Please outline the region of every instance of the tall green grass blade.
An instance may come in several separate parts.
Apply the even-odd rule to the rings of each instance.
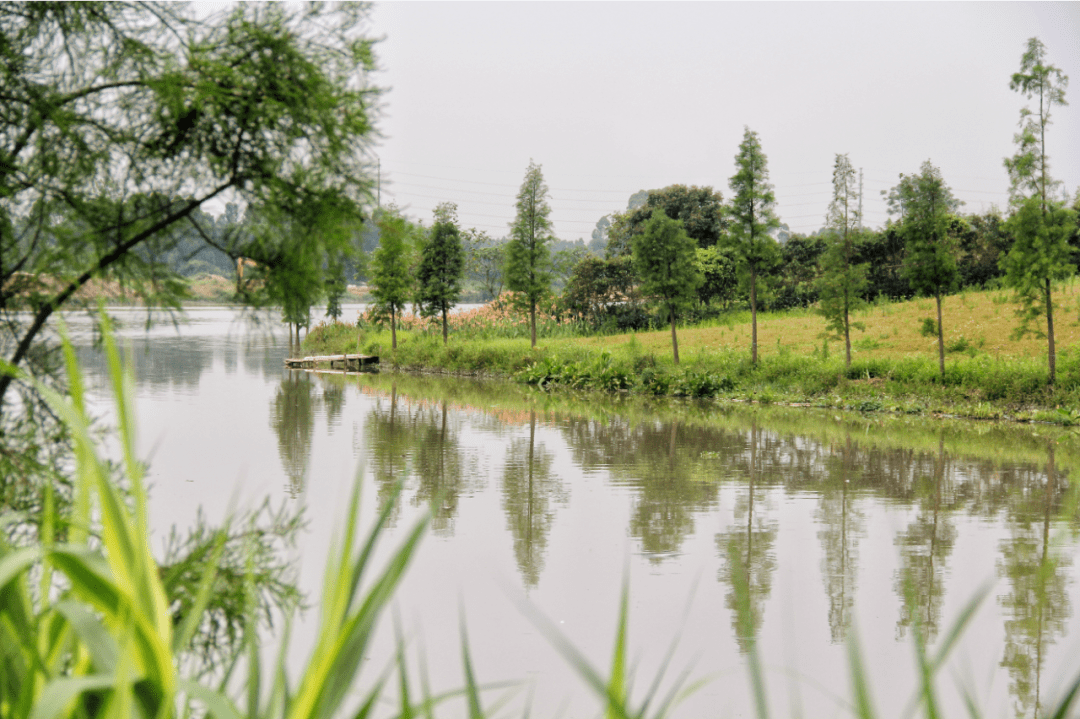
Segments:
[[[206,716],[215,719],[242,719],[242,715],[230,701],[221,694],[195,681],[181,679],[176,682],[179,690],[202,703],[206,709]]]
[[[399,694],[400,710],[398,716],[402,719],[412,719],[414,715],[413,706],[409,688],[408,673],[405,654],[405,643],[401,626],[399,614],[395,610],[394,617],[394,626],[397,648],[396,656],[399,679]]]
[[[77,634],[90,655],[94,668],[103,673],[114,673],[119,659],[119,648],[116,640],[101,623],[97,617],[83,603],[70,600],[61,600],[55,606],[56,611],[64,617]]]
[[[1080,674],[1076,679],[1066,693],[1051,712],[1048,716],[1048,719],[1068,719],[1076,716],[1070,713],[1073,703],[1080,694]]]
[[[631,719],[631,715],[619,696],[609,694],[609,684],[578,649],[561,632],[549,619],[524,602],[519,602],[519,608],[534,625],[544,634],[546,638],[574,669],[587,686],[606,702],[608,714],[612,712],[619,719]]]
[[[88,692],[97,692],[115,689],[115,676],[97,674],[93,675],[59,678],[48,683],[35,703],[28,719],[53,719],[67,715],[66,709],[75,699]]]
[[[188,646],[203,620],[203,615],[211,600],[219,564],[225,549],[225,541],[228,531],[228,522],[225,527],[218,533],[217,540],[205,566],[195,599],[173,635],[172,652],[178,653]],[[249,606],[249,616],[253,615]]]
[[[464,610],[460,610],[459,619],[462,653],[462,659],[466,682],[465,691],[467,699],[469,712],[469,719],[485,719],[479,696],[479,692],[475,678],[469,649]]]
[[[851,676],[855,716],[859,719],[871,719],[875,717],[868,679],[866,678],[865,664],[862,658],[861,647],[855,627],[850,627],[847,644],[848,659]]]
[[[614,697],[623,708],[627,706],[626,658],[627,650],[628,602],[629,587],[628,582],[628,572],[624,567],[624,575],[620,597],[620,606],[610,676],[608,682],[607,693],[609,697]],[[618,714],[610,704],[606,715],[607,719],[617,719]]]

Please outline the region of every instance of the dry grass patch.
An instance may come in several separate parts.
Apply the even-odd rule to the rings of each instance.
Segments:
[[[1010,336],[1018,324],[1017,306],[1009,289],[960,293],[942,299],[946,350],[963,351],[963,345],[995,357],[1038,357],[1046,353],[1046,340],[1033,336],[1014,341]],[[933,299],[917,298],[909,301],[871,305],[855,313],[852,319],[865,324],[865,331],[854,330],[852,334],[853,358],[893,358],[922,355],[937,355],[936,338],[922,335],[923,319],[937,319]],[[806,355],[822,349],[823,317],[810,312],[796,312],[759,315],[758,330],[759,351],[764,357],[787,352]],[[751,326],[748,318],[735,324],[679,329],[678,335],[680,354],[733,348],[750,350]],[[1080,324],[1077,319],[1080,308],[1080,281],[1074,279],[1059,286],[1055,293],[1055,327],[1057,346],[1060,352],[1080,343]],[[671,351],[670,332],[665,330],[571,340],[585,346],[615,348],[636,339],[643,351],[662,355]],[[842,341],[829,340],[830,354],[843,353]]]

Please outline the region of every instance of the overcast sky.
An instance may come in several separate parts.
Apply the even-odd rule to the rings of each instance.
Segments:
[[[1072,195],[1080,183],[1080,3],[550,2],[395,2],[375,4],[371,16],[372,34],[386,38],[377,47],[381,69],[374,82],[388,89],[379,125],[383,204],[393,202],[427,224],[438,201],[457,202],[461,224],[503,237],[515,213],[514,200],[530,159],[540,164],[551,193],[552,220],[559,239],[588,239],[599,217],[624,208],[631,193],[677,183],[712,186],[729,199],[735,156],[746,125],[759,134],[778,199],[778,215],[794,231],[811,232],[823,225],[836,153],[847,153],[855,168],[863,168],[865,225],[881,226],[887,218],[880,191],[895,186],[899,173],[914,173],[929,158],[971,213],[1006,205],[1008,184],[1002,158],[1011,154],[1021,108],[1030,101],[1008,88],[1029,37],[1038,36],[1046,46],[1048,60],[1072,78],[1067,107],[1054,107],[1047,141],[1052,171]]]

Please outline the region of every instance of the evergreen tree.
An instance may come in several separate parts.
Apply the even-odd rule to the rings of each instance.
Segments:
[[[549,242],[553,237],[549,217],[550,209],[547,200],[549,192],[541,172],[541,167],[530,161],[525,178],[517,196],[517,215],[511,226],[511,237],[506,247],[507,264],[505,274],[507,288],[521,294],[521,303],[528,308],[530,319],[531,347],[536,347],[536,305],[549,290],[551,281]]]
[[[763,152],[757,134],[747,127],[736,158],[737,173],[729,180],[734,195],[732,199],[730,236],[738,257],[741,284],[749,293],[752,317],[752,362],[756,365],[758,358],[757,333],[757,313],[759,281],[776,266],[780,250],[768,231],[780,226],[774,210],[775,198],[772,187],[768,182],[767,158]]]
[[[944,357],[945,353],[942,308],[942,295],[955,289],[960,278],[957,262],[958,246],[949,231],[952,215],[963,204],[955,199],[939,170],[928,161],[922,164],[919,175],[901,176],[901,183],[892,191],[904,209],[900,231],[905,243],[905,257],[902,271],[912,290],[922,296],[934,296],[937,310],[937,338],[940,374],[943,380],[945,375]]]
[[[678,312],[693,302],[703,279],[696,262],[697,242],[686,234],[681,221],[669,218],[662,208],[656,208],[645,225],[642,233],[634,236],[632,243],[633,263],[635,272],[641,280],[641,293],[657,298],[668,315],[671,329],[674,363],[679,364],[676,322]]]
[[[1068,78],[1060,69],[1045,63],[1045,46],[1036,38],[1030,38],[1021,60],[1021,71],[1012,75],[1010,88],[1030,99],[1038,97],[1039,103],[1037,113],[1026,107],[1021,110],[1020,132],[1013,137],[1017,147],[1016,155],[1003,161],[1010,177],[1012,201],[1019,207],[1006,225],[1017,238],[1003,262],[1007,283],[1014,288],[1023,307],[1020,312],[1022,323],[1015,334],[1022,335],[1031,331],[1031,321],[1045,317],[1048,348],[1048,378],[1050,385],[1056,381],[1056,354],[1054,330],[1052,286],[1054,281],[1068,277],[1075,269],[1070,263],[1067,241],[1075,221],[1073,213],[1054,201],[1051,193],[1058,184],[1050,178],[1045,132],[1053,105],[1066,105],[1065,96]]]
[[[410,256],[408,238],[410,226],[407,220],[391,208],[380,213],[377,220],[380,235],[379,244],[372,257],[372,276],[370,292],[376,301],[377,312],[389,314],[392,334],[392,349],[396,351],[396,321],[400,313],[406,306],[412,294],[413,279],[410,269]]]
[[[833,176],[833,198],[828,210],[826,221],[829,231],[820,264],[822,274],[816,283],[820,301],[819,310],[826,320],[826,333],[845,342],[846,366],[851,366],[851,326],[850,313],[864,304],[863,294],[867,286],[867,263],[856,264],[861,216],[858,209],[859,195],[856,174],[847,155],[836,154]],[[855,323],[855,327],[862,328],[861,324]]]
[[[457,224],[456,207],[455,203],[440,203],[435,210],[435,222],[431,230],[428,242],[424,245],[417,274],[417,302],[424,317],[441,316],[444,345],[448,342],[448,313],[459,300],[464,269],[464,252],[462,247],[461,234]]]

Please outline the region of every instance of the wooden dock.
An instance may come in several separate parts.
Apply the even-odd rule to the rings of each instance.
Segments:
[[[312,356],[300,358],[287,358],[283,361],[288,369],[357,371],[378,371],[379,358],[375,356],[370,356],[355,354]]]

